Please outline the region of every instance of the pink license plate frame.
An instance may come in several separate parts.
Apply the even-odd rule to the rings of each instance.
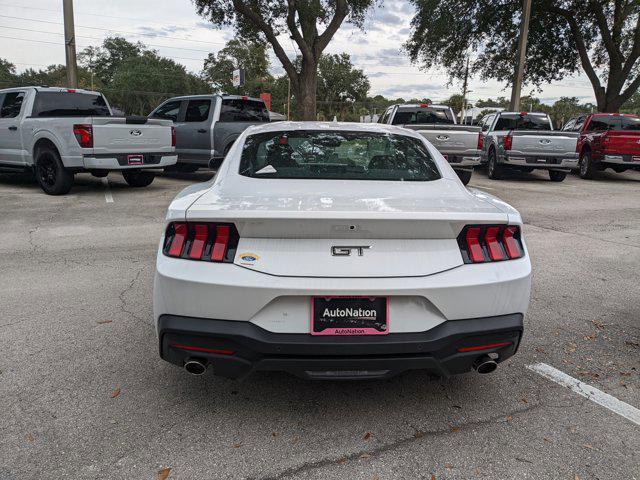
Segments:
[[[310,297],[310,333],[314,336],[363,336],[386,335],[389,333],[389,324],[390,320],[389,316],[390,296],[337,296],[314,296]],[[327,300],[340,299],[384,299],[385,303],[385,308],[386,330],[379,330],[373,327],[342,327],[328,328],[318,332],[315,331],[315,299],[323,299]]]
[[[132,155],[127,155],[127,159],[128,165],[143,165],[144,163],[144,155],[140,154],[130,154]]]

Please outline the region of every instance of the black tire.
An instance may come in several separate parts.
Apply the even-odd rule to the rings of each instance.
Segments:
[[[156,175],[152,172],[135,170],[126,170],[122,172],[123,176],[128,185],[132,187],[148,187],[153,181]]]
[[[497,163],[497,157],[494,149],[490,149],[488,157],[488,177],[493,180],[501,179],[503,175],[503,167]]]
[[[566,172],[553,170],[548,171],[550,179],[553,182],[562,182],[566,178],[567,174]]]
[[[472,175],[473,171],[471,170],[456,170],[456,173],[459,178],[464,185],[466,185],[470,182]]]
[[[587,149],[582,152],[580,156],[579,165],[580,169],[579,170],[580,177],[584,179],[594,179],[596,174],[597,169],[591,157],[590,150]]]
[[[72,188],[74,181],[74,174],[65,168],[58,153],[55,148],[47,147],[39,150],[36,157],[35,168],[35,174],[36,180],[44,192],[50,195],[63,195],[68,193]]]

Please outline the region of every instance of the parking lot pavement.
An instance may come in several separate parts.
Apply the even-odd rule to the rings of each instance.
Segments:
[[[0,174],[0,336],[4,352],[0,358],[0,479],[97,478],[155,479],[164,468],[171,479],[213,478],[410,479],[640,479],[640,426],[526,368],[538,362],[548,364],[636,408],[640,407],[640,174],[604,174],[595,182],[571,176],[563,183],[552,183],[542,174],[531,174],[497,182],[476,173],[470,185],[503,198],[521,211],[534,270],[534,286],[521,351],[492,374],[433,379],[417,371],[384,382],[308,382],[283,374],[255,374],[240,383],[208,376],[193,377],[159,359],[151,320],[154,261],[166,206],[180,188],[211,177],[208,173],[160,178],[147,189],[130,189],[118,175],[110,175],[108,185],[91,176],[78,176],[78,184],[67,197],[49,197],[27,179]]]

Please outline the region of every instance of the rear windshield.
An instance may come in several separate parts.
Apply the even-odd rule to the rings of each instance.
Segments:
[[[391,124],[398,125],[425,124],[455,124],[454,119],[449,109],[437,109],[429,107],[425,107],[412,110],[399,109],[395,114]]]
[[[38,92],[36,96],[33,112],[33,117],[55,117],[78,116],[101,116],[99,117],[111,116],[109,109],[102,95],[98,94],[75,93],[69,92]]]
[[[533,115],[508,114],[504,115],[500,115],[493,130],[552,130],[549,118],[545,115]]]
[[[588,129],[591,131],[598,131],[613,130],[617,131],[624,130],[632,130],[636,131],[640,130],[640,118],[633,116],[607,115],[594,115],[589,125]]]
[[[267,109],[265,103],[261,101],[239,99],[223,99],[220,114],[220,121],[225,122],[251,122],[256,123],[269,122],[269,114]]]
[[[441,178],[439,171],[426,146],[418,139],[401,135],[367,132],[339,131],[280,131],[257,134],[248,136],[243,147],[239,174],[256,178],[335,179],[407,181],[429,181]]]

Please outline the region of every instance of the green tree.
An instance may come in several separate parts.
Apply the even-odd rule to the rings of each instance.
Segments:
[[[50,65],[46,68],[37,70],[30,68],[22,72],[15,77],[19,85],[49,86],[56,87],[68,87],[66,71],[66,66],[58,64],[59,65]],[[99,89],[101,86],[100,82],[92,82],[92,74],[86,69],[82,68],[78,68],[78,84],[79,88],[88,89]]]
[[[485,100],[480,99],[475,102],[474,106],[480,108],[488,107],[501,108],[505,108],[505,109],[509,107],[509,100],[501,96],[494,100],[494,99],[489,98]]]
[[[0,58],[0,88],[8,88],[15,85],[16,80],[15,71],[15,65],[6,60]]]
[[[355,120],[359,118],[359,110],[354,104],[365,100],[370,88],[370,82],[362,70],[354,67],[347,53],[329,55],[323,55],[320,59],[318,67],[318,82],[317,97],[320,104],[319,109],[325,118],[329,119],[336,115],[343,119]]]
[[[445,105],[449,106],[453,110],[455,115],[458,117],[463,108],[463,103],[464,97],[460,94],[454,94],[447,99],[442,102]],[[468,106],[468,100],[467,103]]]
[[[103,91],[113,105],[127,113],[145,115],[168,97],[180,95],[207,93],[211,91],[206,82],[198,76],[186,71],[185,67],[168,58],[162,57],[154,50],[149,49],[142,43],[132,43],[120,37],[112,37],[105,39],[101,47],[89,47],[81,52],[79,58],[88,79],[93,72],[94,81],[99,83],[100,87],[95,87]]]
[[[555,102],[551,108],[550,114],[555,126],[560,127],[566,123],[571,118],[577,115],[590,112],[593,106],[590,104],[580,104],[578,97],[562,97]]]
[[[238,39],[232,39],[216,54],[210,53],[204,63],[203,77],[216,92],[234,93],[237,89],[232,85],[232,75],[234,70],[242,67],[245,71],[245,84],[242,88],[243,93],[255,97],[264,92],[268,92],[272,89],[274,78],[269,72],[270,64],[265,43],[253,40],[245,41]]]
[[[297,115],[301,120],[314,120],[316,116],[316,100],[318,63],[324,51],[342,24],[347,21],[362,28],[366,12],[375,2],[371,0],[289,0],[285,1],[265,0],[194,0],[198,14],[220,27],[234,25],[239,39],[258,39],[269,43],[289,78],[292,91],[297,99],[296,105]],[[298,69],[285,51],[291,38],[301,53],[302,60]]]
[[[616,112],[637,91],[640,84],[640,2],[636,0],[533,0],[525,70],[525,82],[535,86],[560,80],[582,68],[592,84],[599,111]],[[482,79],[492,78],[511,83],[513,78],[522,4],[520,0],[411,0],[418,9],[412,21],[412,32],[405,46],[412,60],[427,68],[435,65],[444,67],[452,78],[463,78],[468,50],[479,52],[472,62],[472,70],[479,73]]]

